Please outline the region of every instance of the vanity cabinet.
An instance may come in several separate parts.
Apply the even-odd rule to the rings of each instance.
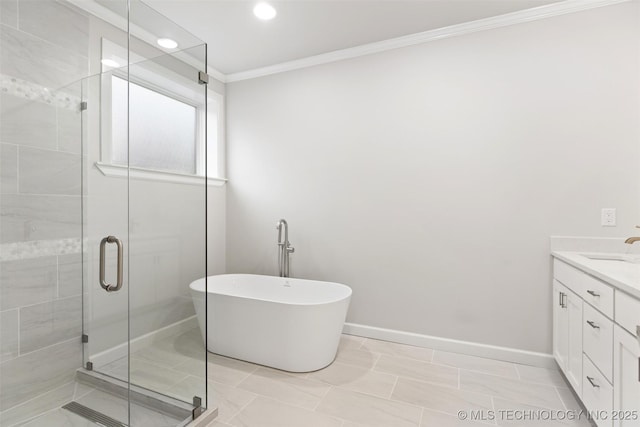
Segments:
[[[554,259],[553,302],[553,350],[556,361],[576,393],[589,411],[604,411],[605,417],[594,420],[598,427],[640,427],[640,342],[637,336],[640,331],[640,300],[558,259]]]

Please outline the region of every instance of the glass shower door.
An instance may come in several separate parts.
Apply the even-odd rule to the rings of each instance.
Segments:
[[[76,399],[76,403],[88,408],[89,414],[97,417],[105,416],[124,425],[133,425],[129,395],[129,269],[129,217],[128,213],[129,185],[127,175],[127,162],[113,166],[120,176],[107,172],[105,159],[109,151],[107,143],[124,135],[123,143],[127,144],[128,108],[127,98],[110,96],[110,81],[115,73],[127,73],[121,69],[107,72],[83,80],[81,114],[83,168],[82,173],[82,195],[83,237],[82,241],[83,271],[83,369],[78,374],[82,381],[90,386],[86,395]]]

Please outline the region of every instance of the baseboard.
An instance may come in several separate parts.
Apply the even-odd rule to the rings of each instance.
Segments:
[[[517,349],[426,335],[351,323],[345,323],[343,330],[345,334],[360,336],[445,351],[452,352],[534,366],[545,367],[556,367],[555,360],[551,354],[540,353]],[[133,353],[149,346],[155,341],[198,327],[196,315],[188,318],[139,337],[131,341],[131,352]],[[91,356],[90,361],[98,368],[128,355],[128,349],[125,343]]]
[[[95,369],[127,356],[129,352],[133,353],[150,346],[155,341],[163,339],[174,335],[179,334],[199,326],[195,315],[141,336],[130,341],[130,347],[125,343],[118,345],[89,357],[89,361],[93,363]]]
[[[527,365],[550,368],[556,366],[555,360],[551,354],[547,354],[491,345],[445,338],[419,334],[352,323],[345,323],[343,331],[346,334],[376,339],[444,351],[500,360]]]

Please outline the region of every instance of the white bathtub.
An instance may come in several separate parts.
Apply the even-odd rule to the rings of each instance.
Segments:
[[[214,353],[292,372],[306,372],[318,370],[330,364],[335,358],[352,291],[348,286],[336,283],[269,276],[241,274],[214,275],[208,278],[208,296],[207,349]],[[205,334],[204,298],[205,278],[190,283],[190,287],[203,339]]]

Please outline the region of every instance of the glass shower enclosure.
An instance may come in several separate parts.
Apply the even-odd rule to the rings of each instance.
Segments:
[[[0,38],[0,178],[0,425],[58,426],[83,419],[98,425],[154,427],[186,425],[207,407],[206,359],[204,335],[198,328],[189,283],[206,276],[207,106],[206,44],[138,0],[57,1],[53,0],[0,0],[2,20]]]

